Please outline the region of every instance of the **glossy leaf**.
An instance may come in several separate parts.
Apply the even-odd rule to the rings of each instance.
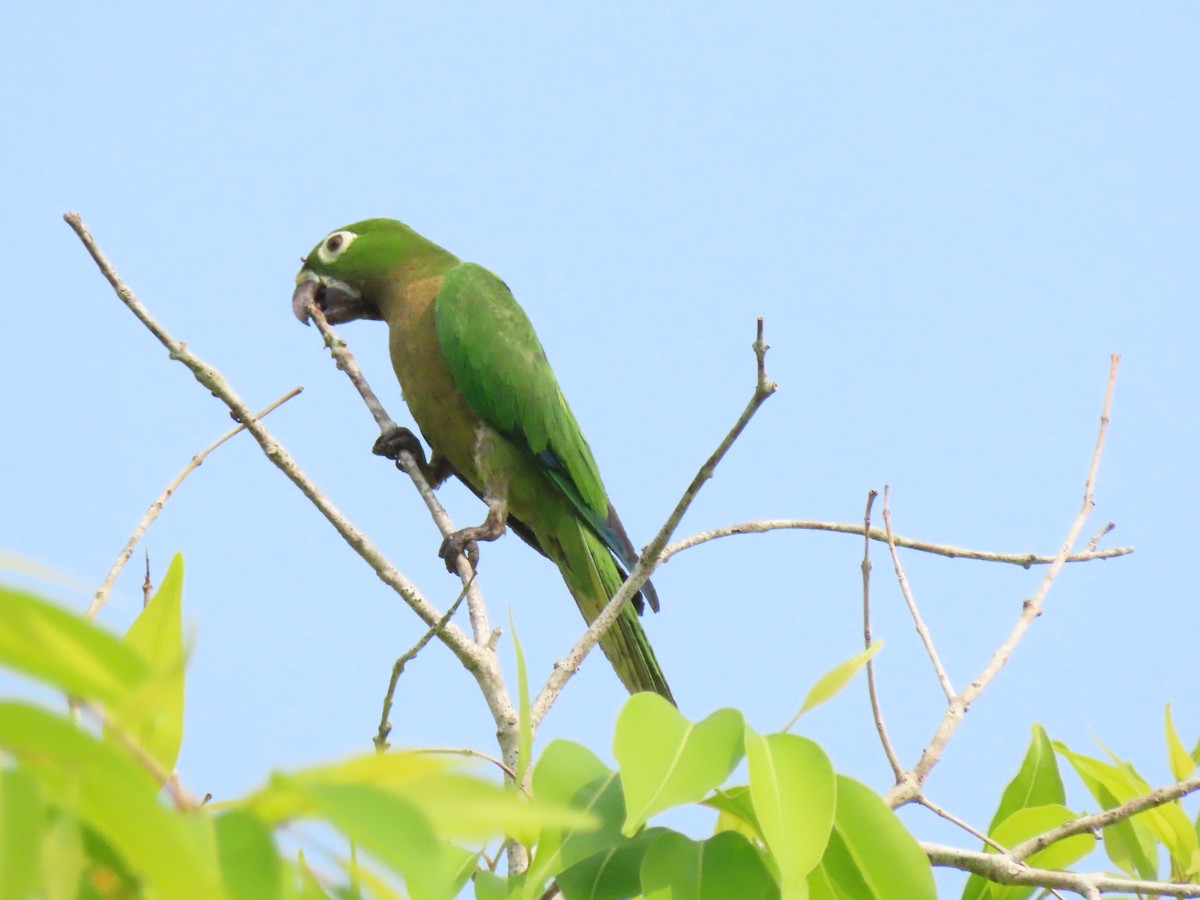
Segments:
[[[524,889],[524,896],[534,898],[541,895],[543,885],[554,875],[571,864],[605,850],[620,841],[625,811],[619,776],[607,767],[589,750],[579,744],[557,739],[546,747],[532,773],[533,798],[593,814],[598,819],[596,828],[545,828],[532,857]]]
[[[184,818],[168,811],[157,800],[159,786],[150,775],[120,751],[82,731],[65,719],[29,705],[0,701],[0,745],[28,767],[49,795],[75,809],[80,817],[100,834],[143,878],[166,896],[202,896],[220,899],[226,895],[215,874],[216,864]]]
[[[283,892],[283,871],[271,830],[261,820],[249,813],[239,810],[232,810],[217,817],[214,822],[215,836],[221,869],[229,895],[234,900],[270,900],[281,897]]]
[[[762,835],[779,869],[781,893],[784,898],[805,896],[807,875],[821,860],[833,825],[837,791],[835,775],[831,763],[818,745],[809,739],[789,734],[759,735],[746,725],[744,738],[749,770],[749,787]]]
[[[40,849],[40,861],[44,880],[43,885],[46,900],[78,900],[79,883],[87,862],[79,823],[67,808],[59,808],[55,819],[49,823],[43,834]]]
[[[1011,848],[1026,840],[1044,833],[1077,817],[1071,810],[1056,804],[1019,809],[993,830],[990,836],[1002,846]],[[1089,832],[1065,838],[1029,856],[1026,861],[1030,866],[1049,869],[1065,869],[1081,859],[1095,848],[1095,840]],[[1005,886],[991,884],[988,896],[994,900],[1023,900],[1035,893],[1032,886],[1011,885]]]
[[[680,804],[698,801],[724,781],[742,756],[743,719],[740,713],[731,709],[719,710],[699,723],[690,722],[670,703],[654,693],[638,693],[629,699],[619,715],[614,736],[614,753],[620,769],[626,805],[625,835],[631,835],[653,815]]]
[[[1005,788],[998,807],[988,827],[988,834],[1020,809],[1065,803],[1065,793],[1053,745],[1042,727],[1035,723],[1032,727],[1031,741],[1018,772]],[[976,874],[969,877],[962,896],[962,900],[988,900],[989,882]]]
[[[734,832],[722,832],[705,841],[696,842],[677,832],[669,831],[660,836],[648,848],[642,861],[640,877],[642,894],[645,900],[670,900],[683,897],[701,900],[771,900],[779,897],[779,888],[764,865],[758,852],[745,837]]]
[[[563,870],[556,879],[565,900],[610,900],[614,898],[635,897],[641,894],[640,881],[641,864],[647,849],[661,836],[669,832],[666,828],[653,827],[642,830],[636,835],[582,860]]]
[[[158,762],[167,774],[174,769],[182,741],[183,731],[185,662],[182,637],[182,612],[183,558],[178,552],[173,558],[157,591],[129,628],[124,639],[125,643],[138,652],[151,668],[152,676],[142,689],[132,694],[123,705],[112,710],[113,723]]]
[[[73,696],[117,706],[149,678],[150,668],[140,655],[112,635],[78,616],[34,595],[0,586],[0,664],[45,682]]]
[[[440,863],[441,843],[436,833],[417,807],[400,796],[373,786],[360,784],[302,783],[280,778],[305,802],[309,815],[329,822],[357,845],[404,878],[409,891],[415,897],[451,897],[451,887],[443,878]],[[344,865],[358,877],[370,880],[368,872],[350,861]]]
[[[735,831],[753,840],[761,840],[762,836],[750,791],[749,786],[736,786],[723,790],[719,790],[703,801],[705,805],[717,810],[718,815],[713,834],[728,830]]]
[[[1170,703],[1165,705],[1165,732],[1168,756],[1168,760],[1173,777],[1178,781],[1188,779],[1196,769],[1197,763],[1187,751],[1179,737],[1173,722]]]
[[[513,641],[518,680],[518,759],[516,771],[515,787],[525,784],[525,775],[531,763],[533,737],[527,669],[524,654],[519,640],[510,607],[509,614],[509,623]]]
[[[1178,801],[1174,801],[1154,808],[1138,816],[1145,817],[1148,826],[1168,849],[1171,855],[1172,866],[1171,875],[1172,880],[1191,880],[1200,870],[1200,840]],[[1152,789],[1129,762],[1120,759],[1108,748],[1098,740],[1119,772],[1123,774],[1134,792],[1133,796],[1143,796],[1150,793]]]
[[[930,863],[916,840],[879,796],[868,787],[846,776],[838,775],[834,821],[828,845],[821,859],[821,872],[808,878],[811,894],[814,883],[824,881],[834,896],[845,896],[870,900],[936,900],[937,896]]]
[[[1104,809],[1114,808],[1144,793],[1127,771],[1103,761],[1073,752],[1060,742],[1054,742],[1055,750],[1070,763],[1084,784]],[[1154,858],[1141,835],[1141,830],[1157,839],[1175,856],[1176,829],[1163,812],[1170,805],[1141,813],[1124,821],[1132,826],[1132,832],[1113,825],[1118,833],[1126,836],[1113,858],[1119,865],[1150,866]],[[1106,846],[1110,828],[1105,828]],[[1196,833],[1188,827],[1194,842]]]
[[[883,641],[877,638],[869,647],[847,660],[839,664],[820,677],[810,690],[800,708],[782,731],[788,731],[804,713],[830,700],[846,686],[854,676],[883,646]]]
[[[46,824],[46,812],[37,782],[22,768],[0,769],[0,900],[15,900],[32,897],[41,884],[39,859],[41,842]]]

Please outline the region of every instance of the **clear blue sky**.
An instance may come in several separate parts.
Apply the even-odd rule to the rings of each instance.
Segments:
[[[1200,7],[1193,3],[801,4],[238,4],[18,4],[8,11],[0,83],[7,124],[0,151],[0,259],[8,273],[0,547],[70,573],[76,585],[51,590],[80,609],[147,505],[195,451],[230,427],[227,415],[118,303],[59,216],[76,208],[142,300],[258,407],[300,384],[306,392],[268,420],[303,467],[427,594],[445,606],[456,591],[434,554],[439,541],[412,487],[370,452],[374,424],[288,303],[298,258],[331,229],[370,215],[398,217],[445,246],[502,274],[532,317],[635,542],[647,541],[750,394],[754,316],[766,316],[770,373],[781,385],[686,519],[682,533],[766,516],[859,521],[868,489],[891,484],[896,530],[915,537],[995,550],[1053,552],[1078,506],[1111,351],[1124,354],[1093,524],[1118,523],[1107,544],[1135,544],[1134,557],[1066,570],[1012,664],[976,706],[928,786],[932,798],[982,827],[1024,750],[1030,722],[1088,752],[1093,732],[1163,783],[1162,704],[1171,700],[1185,742],[1200,732],[1194,642],[1200,628],[1191,527],[1197,441],[1197,248],[1200,244]],[[177,549],[186,555],[185,608],[194,640],[181,777],[191,789],[225,798],[259,783],[270,769],[369,748],[390,664],[422,628],[244,436],[212,457],[174,497],[146,540],[157,575]],[[815,678],[859,647],[859,539],[791,531],[713,543],[674,560],[656,578],[664,610],[646,624],[685,713],[736,705],[763,730],[786,722]],[[975,676],[1014,619],[1040,573],[906,554],[910,580],[957,685]],[[512,536],[484,549],[482,582],[497,621],[511,608],[539,683],[582,625],[554,570]],[[494,746],[491,723],[471,681],[445,651],[431,646],[403,679],[393,717],[397,744]],[[913,763],[940,716],[939,691],[875,547],[882,702],[903,760]],[[860,684],[801,725],[828,748],[837,767],[883,790],[890,782]],[[605,753],[623,691],[598,657],[569,688],[541,736],[570,735]],[[386,359],[383,327],[362,322],[342,329],[396,419],[407,419]],[[123,577],[102,621],[123,629],[141,602],[137,566]],[[454,485],[441,492],[458,524],[480,521],[483,506]],[[920,812],[906,817],[923,838],[975,843]]]

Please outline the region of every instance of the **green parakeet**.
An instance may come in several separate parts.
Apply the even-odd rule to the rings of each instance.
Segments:
[[[393,219],[370,219],[333,231],[312,249],[297,277],[292,309],[302,322],[308,322],[308,303],[315,302],[332,325],[358,319],[382,320],[388,324],[391,359],[406,402],[432,453],[427,464],[419,443],[406,429],[381,438],[384,453],[402,448],[414,452],[435,485],[453,473],[488,505],[486,521],[449,537],[441,549],[449,567],[458,553],[477,553],[475,541],[496,539],[509,524],[523,539],[555,563],[585,619],[591,623],[618,588],[638,557],[605,491],[594,457],[563,395],[529,319],[502,280],[482,266],[465,262]],[[658,600],[649,582],[599,643],[628,691],[653,691],[675,702],[638,618],[645,601],[657,612]]]

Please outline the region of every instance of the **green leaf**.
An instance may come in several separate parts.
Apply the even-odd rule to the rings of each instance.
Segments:
[[[639,693],[630,697],[620,714],[616,725],[613,749],[620,769],[626,805],[625,835],[631,835],[653,815],[677,805],[698,801],[725,780],[742,756],[743,718],[737,710],[721,709],[699,723],[688,722],[666,699],[651,693]]]
[[[664,827],[645,828],[637,834],[578,862],[559,873],[556,880],[565,900],[608,900],[612,898],[635,897],[640,895],[640,873],[642,861],[647,850],[660,836],[669,832]]]
[[[1044,729],[1036,722],[1032,727],[1032,736],[1028,749],[1018,772],[1005,788],[997,811],[989,825],[989,832],[1019,809],[1050,804],[1064,804],[1065,792],[1057,764],[1053,746]]]
[[[1065,793],[1053,746],[1044,729],[1036,722],[1032,727],[1032,737],[1025,756],[1017,773],[1005,788],[996,812],[988,827],[989,836],[997,826],[1019,810],[1029,807],[1038,807],[1050,804],[1064,804]],[[975,874],[969,877],[961,900],[986,900],[989,896],[990,882]]]
[[[1165,705],[1165,731],[1169,765],[1173,776],[1178,782],[1189,778],[1196,768],[1197,763],[1187,751],[1183,745],[1177,733],[1173,722],[1170,703]]]
[[[489,871],[481,871],[476,873],[473,880],[474,884],[474,895],[477,900],[504,900],[507,896],[507,880]]]
[[[1029,807],[1018,810],[992,830],[990,836],[1003,847],[1012,848],[1026,840],[1044,833],[1077,817],[1072,811],[1058,804],[1050,804],[1038,807]],[[1094,849],[1095,840],[1089,832],[1065,838],[1029,856],[1026,861],[1030,866],[1048,869],[1064,869],[1081,859]],[[991,884],[989,897],[993,900],[1022,900],[1032,895],[1035,889],[1031,886],[1015,885],[1002,886]]]
[[[46,823],[46,813],[37,783],[32,776],[21,768],[0,769],[0,900],[21,900],[32,896],[41,885],[39,861],[40,848]]]
[[[857,672],[883,647],[882,639],[876,639],[869,647],[847,660],[839,664],[818,679],[808,693],[799,710],[782,730],[787,733],[805,712],[830,700],[846,686]]]
[[[748,786],[738,786],[718,791],[701,802],[705,805],[718,810],[718,816],[713,834],[728,830],[739,832],[751,840],[762,840],[762,835]]]
[[[576,743],[556,739],[546,747],[533,771],[532,788],[534,798],[595,815],[598,820],[598,828],[544,828],[532,858],[522,894],[526,898],[539,897],[547,880],[571,864],[608,849],[620,841],[625,811],[619,776],[608,768],[589,750]]]
[[[821,892],[821,883],[814,892],[814,882],[824,883],[833,896],[844,896],[865,900],[937,900],[930,862],[916,840],[879,796],[868,787],[846,776],[838,775],[833,829],[817,876],[809,875],[810,894]]]
[[[313,767],[291,774],[286,782],[272,782],[235,804],[229,803],[209,804],[210,809],[230,808],[235,805],[253,812],[269,824],[273,825],[297,817],[306,809],[305,801],[287,786],[292,782],[322,784],[356,784],[369,785],[390,790],[399,790],[418,781],[446,771],[448,763],[430,755],[402,752],[363,754],[335,763]]]
[[[595,817],[586,812],[540,799],[529,799],[481,779],[457,773],[448,773],[411,783],[403,789],[402,796],[416,805],[432,824],[439,835],[452,839],[484,839],[501,835],[524,836],[534,834],[544,828],[592,829],[598,824]]]
[[[0,587],[0,663],[45,682],[74,696],[115,706],[120,704],[150,676],[150,668],[140,655],[107,632],[37,596],[5,587]]]
[[[675,898],[697,898],[703,900],[766,900],[779,897],[778,887],[765,867],[759,854],[746,838],[734,832],[724,832],[702,842],[696,842],[674,831],[666,831],[648,847],[641,865],[641,891],[646,900],[671,900]]]
[[[1151,837],[1156,838],[1170,848],[1174,839],[1172,826],[1152,809],[1104,829],[1106,849],[1111,857],[1122,869],[1148,879],[1157,879],[1157,850]],[[1113,765],[1072,751],[1065,744],[1055,741],[1053,745],[1056,751],[1070,763],[1084,784],[1103,809],[1114,808],[1143,793],[1128,773]]]
[[[518,679],[518,697],[519,701],[518,718],[518,759],[514,789],[524,784],[525,776],[531,761],[533,737],[527,670],[525,659],[519,640],[510,607],[509,614],[510,628],[513,640]]]
[[[1178,801],[1172,801],[1141,814],[1147,816],[1147,824],[1167,847],[1171,855],[1172,864],[1171,879],[1178,881],[1190,881],[1200,870],[1200,840]],[[1137,772],[1131,763],[1121,760],[1101,742],[1097,739],[1117,768],[1128,780],[1134,791],[1134,796],[1143,796],[1151,792],[1151,787]],[[1158,834],[1157,827],[1164,829],[1162,835]]]
[[[169,773],[174,769],[182,741],[183,730],[185,661],[183,648],[181,611],[183,572],[183,557],[176,553],[156,593],[127,630],[124,641],[149,663],[153,677],[143,688],[132,695],[126,703],[112,711],[112,723],[140,746]]]
[[[833,825],[837,791],[834,771],[827,757],[818,745],[809,739],[789,734],[759,735],[746,725],[744,734],[751,797],[762,834],[779,869],[781,893],[784,898],[805,897],[807,875],[821,860]]]
[[[369,785],[357,784],[311,784],[276,776],[307,802],[309,815],[328,821],[357,845],[404,878],[409,891],[415,897],[451,897],[451,886],[444,878],[440,862],[441,844],[435,831],[416,806],[399,796]],[[342,861],[357,879],[372,880],[368,872],[351,862]]]
[[[44,792],[59,803],[75,810],[80,819],[96,830],[142,878],[166,896],[200,896],[220,898],[227,896],[216,875],[216,863],[185,818],[170,812],[157,801],[158,782],[116,748],[90,736],[65,719],[21,703],[0,701],[0,744],[36,776]]]
[[[232,810],[217,817],[214,823],[216,841],[221,870],[230,896],[234,900],[268,900],[281,897],[283,891],[282,868],[271,830],[261,820],[249,813],[239,810]]]
[[[44,879],[45,900],[78,900],[79,884],[87,862],[84,851],[79,822],[67,809],[61,807],[43,835],[40,851],[40,864]]]

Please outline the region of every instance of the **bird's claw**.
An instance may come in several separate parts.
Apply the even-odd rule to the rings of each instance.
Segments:
[[[372,453],[399,463],[399,455],[406,452],[410,454],[420,467],[424,468],[426,464],[425,453],[420,441],[414,433],[406,427],[394,426],[382,433],[372,446]]]
[[[464,555],[474,571],[478,568],[479,555],[478,542],[472,538],[470,534],[464,530],[455,532],[445,538],[439,548],[438,555],[445,563],[447,570],[453,574],[457,572],[456,563],[459,556]]]

